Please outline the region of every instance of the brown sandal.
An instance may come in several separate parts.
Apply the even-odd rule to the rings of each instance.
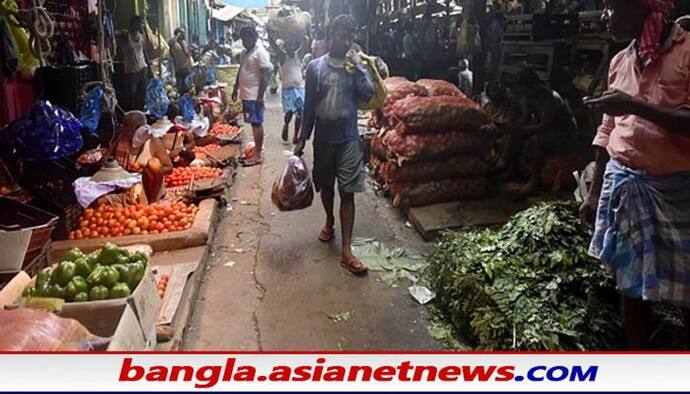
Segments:
[[[324,227],[321,231],[318,238],[320,241],[326,243],[332,241],[335,235],[335,231],[334,228],[332,228]]]
[[[342,259],[340,265],[354,275],[359,276],[365,276],[368,272],[368,268],[357,258],[354,256],[347,260]]]

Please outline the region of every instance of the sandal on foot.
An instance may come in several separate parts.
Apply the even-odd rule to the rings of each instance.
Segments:
[[[354,275],[358,276],[362,276],[368,274],[368,269],[360,260],[353,256],[347,260],[343,259],[340,264],[344,268]]]
[[[324,227],[321,231],[318,238],[320,241],[325,243],[329,242],[334,239],[335,234],[335,232],[334,228],[332,228]]]
[[[248,159],[245,159],[245,160],[241,162],[244,167],[251,167],[259,165],[263,163],[263,159],[257,159],[252,158]]]

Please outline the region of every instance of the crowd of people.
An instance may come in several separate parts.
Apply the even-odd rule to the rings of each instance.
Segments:
[[[608,91],[598,98],[587,98],[583,104],[606,113],[593,143],[596,157],[593,191],[582,206],[583,219],[596,224],[590,254],[612,268],[623,296],[626,330],[632,347],[645,349],[649,335],[649,301],[666,300],[688,309],[688,257],[685,245],[690,244],[687,189],[681,186],[690,183],[689,137],[690,115],[687,89],[689,38],[681,23],[674,23],[654,15],[668,16],[672,1],[635,0],[632,8],[629,0],[612,0],[603,14],[614,40],[634,42],[611,60]],[[241,99],[245,121],[251,124],[257,153],[244,163],[249,166],[262,163],[264,102],[273,68],[279,70],[284,118],[282,140],[289,141],[291,121],[295,122],[292,138],[295,155],[303,155],[307,141],[313,138],[314,165],[313,179],[324,209],[326,222],[317,239],[327,243],[334,239],[335,221],[334,205],[336,180],[341,202],[342,251],[341,266],[355,274],[364,274],[368,269],[352,254],[351,245],[355,211],[355,194],[364,191],[363,161],[357,125],[357,101],[369,101],[375,92],[372,76],[362,62],[354,41],[357,27],[351,16],[343,15],[332,20],[327,31],[316,29],[311,37],[299,42],[268,41],[275,61],[252,27],[243,28],[239,34],[242,45],[239,76],[233,90],[233,99]],[[521,155],[527,154],[531,163],[528,181],[518,192],[526,195],[537,191],[545,155],[570,149],[577,127],[567,102],[528,68],[519,73],[511,90],[496,80],[481,87],[472,86],[471,58],[462,57],[458,64],[458,85],[467,96],[477,98],[495,121],[505,141],[496,166],[503,180],[514,178]],[[382,25],[376,53],[386,59],[408,59],[411,79],[425,74],[425,62],[432,62],[439,49],[439,31],[433,18],[425,16],[417,23]],[[128,94],[138,96],[150,63],[142,53],[140,21],[133,18],[128,35],[126,72],[132,76]],[[488,26],[487,50],[489,75],[497,74],[503,25],[502,13],[496,9]],[[172,50],[176,76],[183,81],[192,61],[182,31],[177,32]],[[173,166],[154,142],[149,144],[149,155],[164,171]],[[131,161],[131,153],[120,140],[109,153],[127,167]],[[144,119],[135,112],[125,122],[127,140]],[[683,308],[689,328],[690,312]]]

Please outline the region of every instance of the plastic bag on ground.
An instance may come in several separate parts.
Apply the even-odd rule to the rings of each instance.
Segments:
[[[83,139],[81,133],[82,125],[80,121],[67,110],[54,106],[49,101],[36,101],[26,115],[16,120],[0,133],[0,145],[7,154],[16,154],[19,159],[29,161],[55,160],[76,154],[83,148]]]
[[[90,344],[98,342],[100,338],[93,335],[81,324],[74,319],[62,318],[50,312],[23,308],[12,310],[0,310],[0,351],[81,351],[90,350]]]
[[[302,158],[293,155],[289,157],[285,168],[280,176],[273,185],[272,194],[272,202],[282,211],[288,211],[304,209],[310,206],[313,202],[314,192],[309,171],[305,162]]]
[[[442,96],[433,97],[408,97],[400,100],[393,104],[392,112],[405,126],[400,132],[407,133],[444,132],[449,130],[474,131],[490,123],[488,115],[474,102],[464,97]]]

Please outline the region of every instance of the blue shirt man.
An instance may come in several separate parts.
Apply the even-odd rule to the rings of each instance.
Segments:
[[[363,66],[360,56],[352,49],[356,24],[350,15],[341,15],[333,20],[329,28],[329,53],[323,57],[312,61],[307,68],[303,121],[298,143],[295,148],[295,155],[302,156],[306,142],[314,132],[314,163],[313,178],[316,188],[321,194],[321,198],[326,214],[326,223],[318,238],[325,243],[334,239],[334,200],[335,194],[334,189],[336,178],[341,198],[340,212],[342,231],[342,247],[341,266],[356,275],[367,274],[367,268],[352,254],[351,245],[355,214],[354,193],[364,192],[363,158],[357,126],[357,101],[368,101],[376,94],[369,71]],[[354,64],[354,68],[346,67],[346,62]]]

